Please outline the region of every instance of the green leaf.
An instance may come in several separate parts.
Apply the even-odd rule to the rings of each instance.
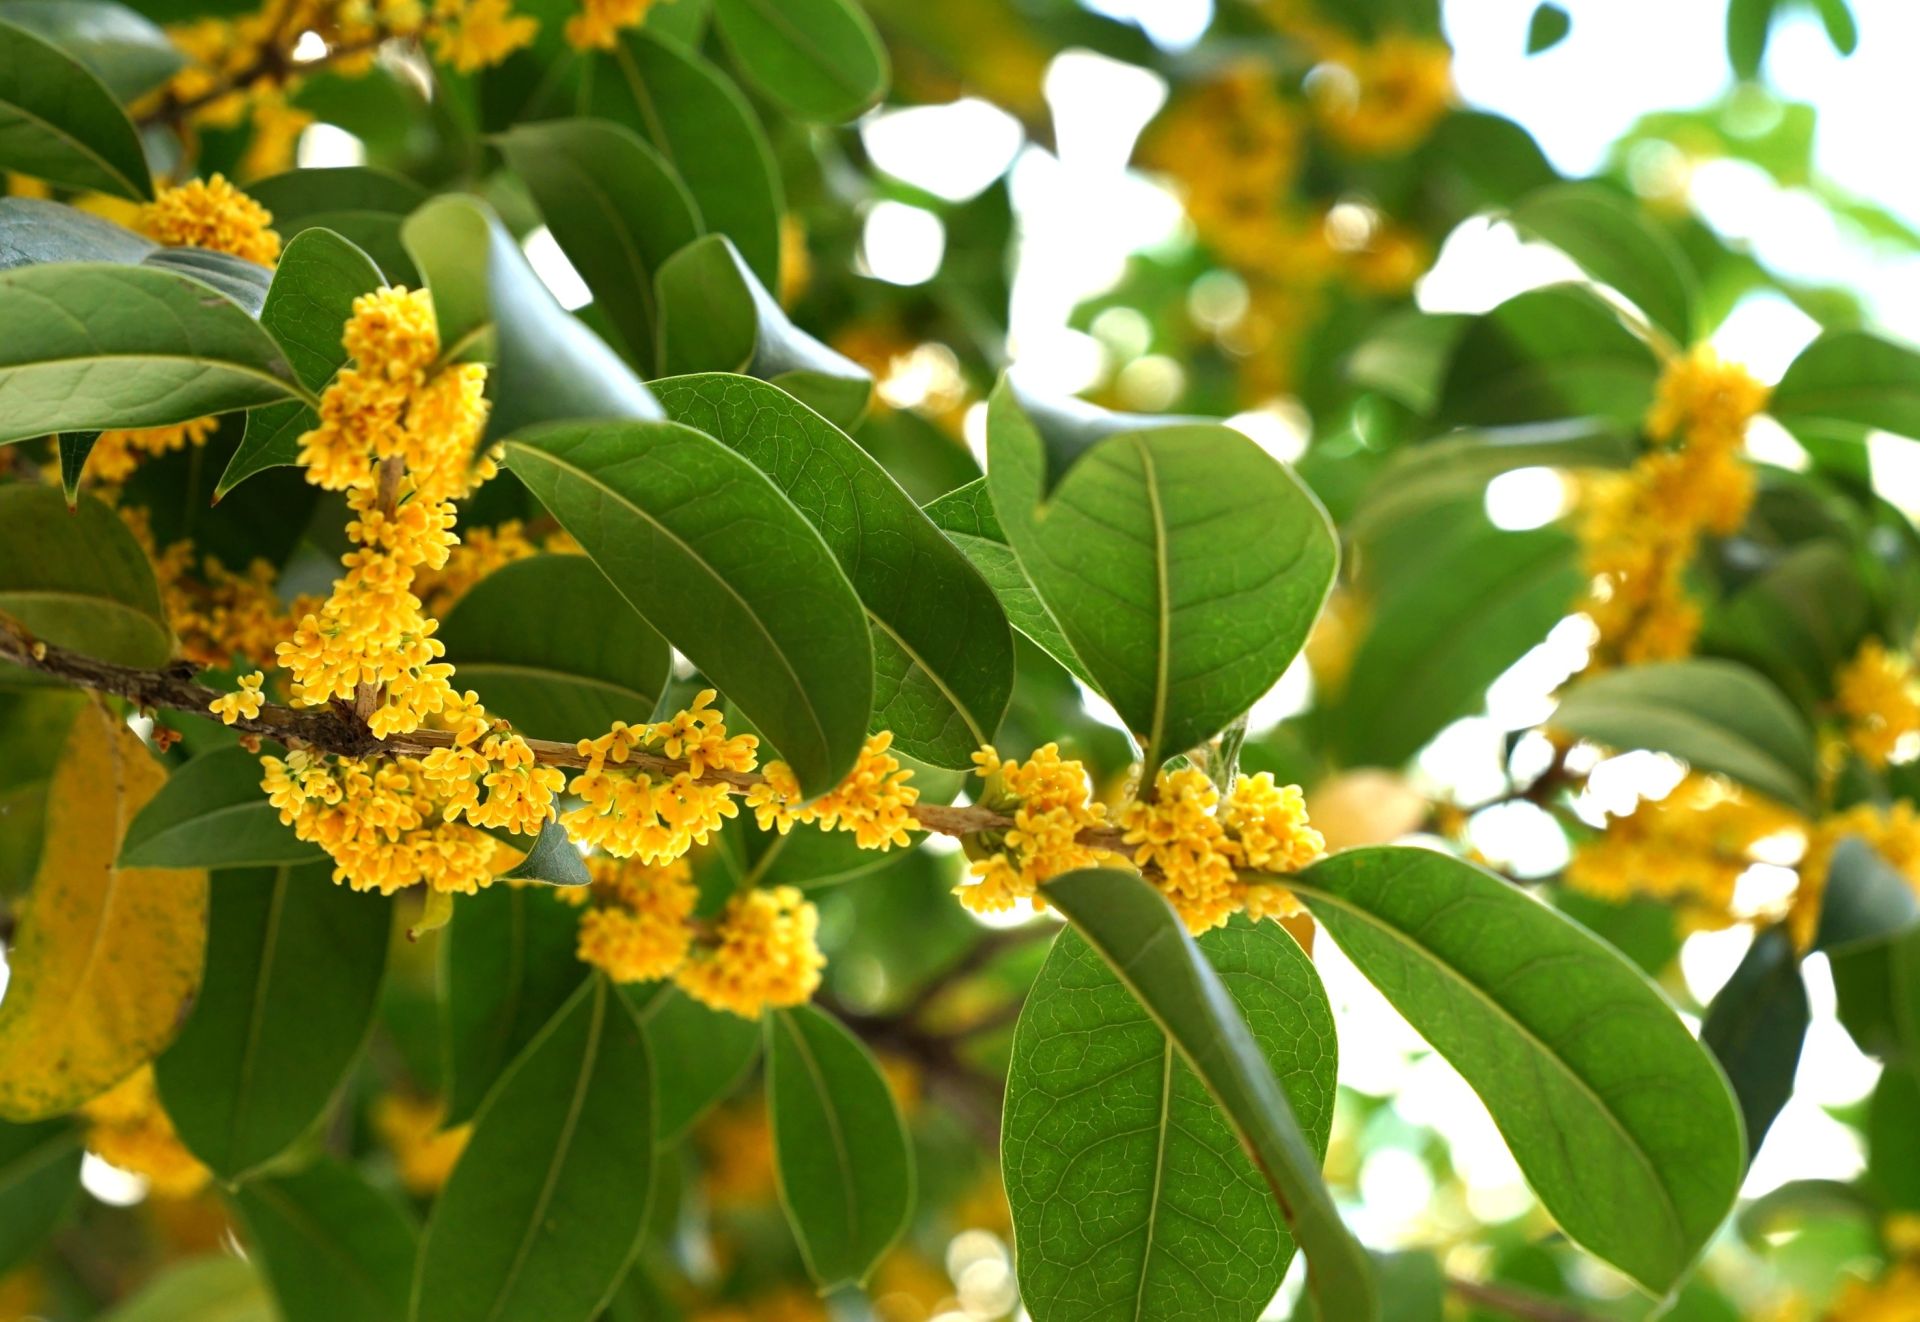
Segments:
[[[1149,768],[1208,739],[1271,688],[1299,650],[1333,582],[1338,550],[1326,514],[1293,474],[1238,431],[1218,425],[1183,425],[1120,433],[1095,442],[1044,498],[1045,444],[1004,381],[990,403],[988,485],[995,511],[1023,568],[1101,691],[1144,744]]]
[[[1798,953],[1784,928],[1776,926],[1759,931],[1740,964],[1706,1009],[1701,1026],[1701,1042],[1714,1054],[1732,1087],[1741,1112],[1749,1157],[1757,1155],[1775,1118],[1790,1099],[1811,1015],[1807,992],[1800,973]]]
[[[1084,869],[1048,882],[1045,893],[1153,1018],[1226,1115],[1271,1190],[1295,1243],[1308,1259],[1308,1284],[1328,1316],[1356,1322],[1374,1322],[1380,1315],[1367,1256],[1342,1223],[1320,1175],[1320,1161],[1232,994],[1161,895],[1135,873],[1111,869]]]
[[[582,887],[592,883],[582,855],[557,820],[546,820],[531,840],[525,835],[507,831],[494,831],[495,836],[524,851],[523,859],[502,875],[503,879],[529,881],[557,887]]]
[[[413,1292],[412,1322],[490,1322],[523,1317],[549,1322],[588,1322],[605,1307],[639,1251],[648,1206],[653,1160],[652,1086],[646,1043],[629,1007],[604,978],[596,975],[581,986],[501,1078],[481,1108],[464,1154],[437,1200],[423,1239]]]
[[[1887,941],[1852,945],[1828,952],[1837,995],[1839,1018],[1863,1052],[1920,1072],[1920,928],[1910,928]]]
[[[181,868],[229,868],[311,863],[326,857],[317,845],[299,840],[265,796],[259,757],[236,745],[199,755],[176,770],[161,789],[130,823],[121,845],[119,864],[126,867]]]
[[[1462,336],[1442,384],[1435,422],[1441,427],[1527,423],[1586,417],[1609,419],[1635,429],[1651,402],[1660,364],[1653,353],[1592,290],[1576,285],[1556,285],[1519,294],[1475,320]]]
[[[65,51],[94,73],[120,103],[130,103],[166,82],[182,66],[183,58],[160,27],[129,7],[111,0],[5,0],[0,3],[0,20],[28,29]]]
[[[745,1079],[760,1053],[761,1027],[753,1021],[699,1004],[668,982],[623,987],[644,1030],[656,1074],[655,1140],[662,1148],[675,1142],[716,1104],[733,1093]]]
[[[384,280],[370,258],[352,243],[329,229],[303,229],[287,244],[278,263],[261,312],[261,323],[280,346],[302,385],[318,395],[348,361],[341,339],[355,299],[382,286]],[[300,436],[318,425],[318,414],[304,402],[292,401],[248,413],[245,433],[216,486],[216,498],[222,497],[247,477],[271,467],[298,463]]]
[[[586,419],[658,419],[661,411],[647,389],[606,343],[561,307],[529,265],[519,246],[485,205],[472,198],[446,194],[427,203],[406,222],[402,234],[433,291],[444,353],[457,358],[491,338],[495,345],[488,385],[493,404],[487,434],[489,441],[503,440],[535,424]]]
[[[1769,40],[1773,19],[1780,0],[1730,0],[1727,15],[1726,40],[1728,55],[1736,78],[1751,81],[1759,78]]]
[[[1811,804],[1818,777],[1814,736],[1802,717],[1775,687],[1744,666],[1717,660],[1689,660],[1616,669],[1576,683],[1562,697],[1551,723],[1557,728],[1617,749],[1648,749],[1676,756],[1702,771],[1723,774],[1785,804],[1804,809]]]
[[[891,75],[885,49],[863,10],[849,0],[717,0],[716,12],[722,36],[749,79],[770,98],[798,119],[836,124],[850,121],[881,100]]]
[[[231,1196],[246,1230],[250,1250],[260,1263],[286,1322],[405,1322],[418,1233],[410,1213],[389,1195],[374,1188],[358,1171],[328,1156],[302,1171],[250,1180]]]
[[[100,1322],[282,1322],[255,1269],[243,1260],[223,1254],[189,1259],[166,1268],[127,1300],[100,1317]]]
[[[136,667],[158,667],[171,655],[172,638],[150,561],[117,515],[96,498],[83,495],[70,511],[60,490],[16,483],[0,486],[0,608],[37,638],[103,660]]]
[[[1834,953],[1865,944],[1885,942],[1902,935],[1920,921],[1920,900],[1906,876],[1862,838],[1848,835],[1835,846],[1820,897],[1821,910],[1813,948]]]
[[[67,1215],[77,1201],[84,1150],[81,1131],[69,1120],[59,1119],[24,1125],[0,1123],[0,1272],[10,1272],[30,1256]]]
[[[1833,677],[1856,650],[1872,614],[1870,591],[1848,546],[1837,539],[1819,539],[1796,545],[1763,573],[1714,605],[1702,633],[1702,652],[1744,662],[1774,682],[1803,709],[1813,709],[1830,694]]]
[[[831,548],[863,604],[872,626],[877,695],[870,728],[891,730],[901,751],[937,766],[969,768],[972,753],[992,741],[1012,694],[1014,654],[1005,616],[985,580],[875,460],[833,425],[782,390],[750,377],[706,374],[655,381],[652,386],[672,419],[713,436],[760,469],[796,506]]]
[[[570,742],[604,733],[617,721],[640,723],[648,719],[671,671],[668,643],[628,604],[586,556],[540,555],[507,564],[481,580],[449,611],[438,634],[465,687],[471,684],[488,707],[528,736]]]
[[[1596,281],[1617,290],[1682,347],[1690,343],[1694,335],[1696,283],[1686,257],[1672,237],[1649,220],[1629,199],[1601,184],[1571,183],[1554,186],[1528,195],[1511,212],[1509,218],[1519,230],[1556,246]]]
[[[992,509],[984,476],[966,484],[925,505],[925,513],[965,555],[993,591],[1010,624],[1090,687],[1097,686],[1020,566]]]
[[[168,1114],[187,1147],[221,1177],[235,1180],[276,1157],[309,1131],[328,1110],[368,1039],[378,1001],[392,919],[392,900],[334,883],[330,863],[291,867],[227,870],[213,873],[207,969],[199,996],[176,1041],[155,1063],[156,1079]]]
[[[159,245],[133,231],[104,218],[67,205],[43,199],[0,196],[0,269],[55,262],[105,262],[137,265]]]
[[[763,285],[779,287],[780,225],[785,208],[778,171],[764,131],[737,87],[691,48],[642,30],[629,33],[615,50],[594,60],[583,113],[625,124],[645,136],[686,183],[707,231],[729,236]]]
[[[48,39],[0,15],[0,167],[76,189],[91,189],[139,201],[153,197],[151,179],[138,133],[107,87],[82,63]]]
[[[912,1210],[914,1173],[904,1125],[889,1086],[866,1047],[838,1021],[808,1006],[773,1011],[766,1017],[767,1093],[781,1200],[810,1272],[824,1290],[848,1283],[861,1284],[901,1234]]]
[[[365,251],[378,265],[388,283],[417,287],[421,280],[401,240],[401,222],[428,199],[427,191],[411,181],[374,168],[350,167],[296,169],[248,184],[246,191],[273,214],[275,228],[287,242],[311,227],[331,229]]]
[[[797,328],[724,234],[711,234],[685,247],[660,268],[657,278],[660,314],[660,358],[664,375],[712,372],[744,373],[774,383],[843,429],[852,427],[867,406],[872,381],[866,370]]]
[[[1526,48],[1528,55],[1539,54],[1559,44],[1571,31],[1571,16],[1560,5],[1552,3],[1541,3],[1535,10],[1530,20]]]
[[[260,264],[225,253],[190,247],[156,247],[143,258],[144,265],[193,277],[217,290],[254,317],[260,316],[272,278],[272,272]]]
[[[499,142],[510,165],[526,182],[558,243],[580,273],[635,363],[650,371],[657,362],[654,336],[657,317],[653,276],[673,254],[703,233],[699,213],[681,178],[651,144],[623,125],[588,118],[514,126]]]
[[[300,397],[292,372],[269,334],[241,308],[198,279],[153,267],[89,264],[28,266],[0,273],[0,392],[9,402],[0,426],[0,443],[66,431],[159,426]]]
[[[1830,330],[1813,341],[1794,359],[1769,397],[1768,412],[1791,430],[1848,422],[1920,440],[1920,352],[1860,330]]]
[[[1744,1146],[1738,1114],[1724,1077],[1663,997],[1624,957],[1551,908],[1471,865],[1429,850],[1390,847],[1351,850],[1328,858],[1287,882],[1355,965],[1482,1097],[1530,1185],[1569,1236],[1658,1295],[1673,1288],[1733,1205],[1743,1172]]]
[[[874,666],[864,611],[827,545],[766,476],[717,440],[678,424],[632,422],[543,428],[507,445],[510,467],[642,615],[669,629],[668,639],[765,733],[811,797],[832,788],[853,764],[865,736],[872,700]]]
[[[462,901],[442,943],[447,1125],[458,1125],[471,1117],[499,1077],[577,989],[589,970],[575,955],[580,911],[548,890],[496,885]]]
[[[1438,1260],[1431,1251],[1409,1250],[1397,1252],[1370,1252],[1381,1300],[1382,1314],[1389,1322],[1444,1322],[1446,1315],[1447,1280]],[[1289,1322],[1326,1322],[1310,1293],[1302,1293]],[[1475,1314],[1476,1322],[1480,1322],[1484,1315]]]
[[[1859,39],[1858,27],[1847,0],[1813,0],[1813,5],[1836,52],[1843,56],[1851,56],[1857,48]]]
[[[97,431],[61,433],[57,438],[60,463],[62,492],[70,509],[77,504],[81,479],[86,461],[101,433]]]
[[[1151,1016],[1083,937],[1062,932],[1027,997],[1015,1035],[1002,1128],[1002,1161],[1014,1220],[1021,1298],[1038,1322],[1127,1317],[1241,1322],[1258,1314],[1276,1293],[1295,1249],[1266,1185],[1212,1097]],[[1231,997],[1317,1154],[1324,1154],[1331,1127],[1337,1052],[1331,1008],[1311,961],[1277,924],[1210,931],[1197,944]],[[1209,1283],[1202,1299],[1194,1289],[1193,1266],[1205,1263]]]
[[[1472,319],[1454,314],[1427,314],[1411,310],[1383,317],[1345,358],[1345,374],[1358,385],[1377,390],[1425,415],[1433,409],[1442,373],[1461,336]]]

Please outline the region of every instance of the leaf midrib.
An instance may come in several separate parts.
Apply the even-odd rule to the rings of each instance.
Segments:
[[[776,1016],[790,1034],[815,1091],[832,1140],[836,1160],[841,1170],[849,1243],[859,1244],[861,1224],[854,1178],[854,1167],[839,1116],[832,1103],[832,1092],[813,1052],[800,1030],[795,1016],[782,1011]],[[807,1236],[799,1235],[810,1261],[814,1252]]]
[[[238,1168],[240,1161],[241,1137],[254,1080],[256,1064],[267,1013],[266,1002],[279,947],[290,873],[285,865],[276,870],[273,893],[270,899],[260,965],[255,977],[254,994],[248,1009],[247,1029],[238,1066],[238,1075],[232,1112],[233,1122],[229,1136],[228,1166]]]
[[[781,11],[763,0],[739,0],[758,14],[769,26],[777,29],[847,95],[857,101],[864,100],[868,93],[866,88],[845,78],[817,42],[803,29],[796,25]]]

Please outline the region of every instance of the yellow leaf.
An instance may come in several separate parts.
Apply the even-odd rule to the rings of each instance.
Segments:
[[[24,1122],[61,1114],[109,1088],[162,1050],[172,1039],[200,982],[207,930],[208,882],[206,871],[121,869],[114,864],[127,823],[164,783],[167,773],[119,717],[97,702],[86,705],[69,730],[51,781],[45,841],[33,890],[23,905],[11,958],[11,978],[0,1006],[0,1117]]]

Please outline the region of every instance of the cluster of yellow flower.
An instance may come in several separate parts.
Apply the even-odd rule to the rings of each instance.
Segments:
[[[416,1197],[427,1197],[437,1192],[450,1176],[471,1135],[471,1123],[449,1128],[444,1127],[445,1107],[441,1102],[408,1094],[388,1093],[376,1099],[371,1110],[372,1127],[393,1157],[401,1186]]]
[[[1905,754],[1920,735],[1920,686],[1916,682],[1911,654],[1890,652],[1880,640],[1870,638],[1835,678],[1835,705],[1845,720],[1847,739],[1863,761],[1875,768],[1884,767],[1897,754]]]
[[[760,827],[787,835],[795,821],[854,834],[858,848],[882,851],[911,845],[909,832],[921,829],[911,812],[920,792],[908,783],[912,774],[891,755],[892,732],[882,731],[868,738],[852,772],[834,790],[808,804],[797,806],[801,797],[796,777],[784,763],[774,762],[765,767],[765,781],[751,788],[747,797]]]
[[[451,548],[446,562],[437,569],[422,565],[416,575],[415,590],[423,602],[426,615],[443,618],[477,583],[504,565],[539,554],[581,554],[579,543],[562,530],[553,529],[536,538],[516,518],[494,526],[465,530],[459,543]]]
[[[1321,65],[1309,82],[1314,114],[1326,133],[1347,150],[1364,155],[1401,154],[1425,140],[1452,102],[1451,53],[1442,42],[1401,32],[1388,32],[1373,44],[1362,44],[1323,28],[1316,30]]]
[[[219,426],[215,418],[198,418],[184,423],[144,429],[110,429],[100,433],[87,457],[86,472],[89,478],[108,485],[118,485],[125,482],[146,458],[203,445]]]
[[[1002,759],[994,748],[985,747],[973,756],[977,776],[987,782],[976,799],[981,806],[1013,816],[1013,826],[1001,835],[983,834],[968,841],[972,880],[955,891],[964,905],[976,912],[1007,911],[1023,899],[1042,904],[1038,888],[1061,873],[1099,864],[1103,851],[1078,841],[1079,834],[1106,826],[1106,805],[1093,800],[1091,783],[1081,762],[1061,758],[1057,745],[1049,743],[1036,750],[1026,763]]]
[[[579,50],[611,50],[617,45],[620,34],[643,23],[654,0],[581,0],[581,12],[569,18],[564,30],[567,43]]]
[[[80,1112],[88,1123],[85,1141],[88,1150],[113,1166],[145,1178],[154,1194],[168,1198],[188,1198],[206,1186],[211,1174],[183,1145],[160,1102],[151,1065],[144,1065],[114,1087],[83,1104]]]
[[[1580,607],[1593,621],[1599,635],[1593,656],[1594,667],[1671,659],[1690,653],[1700,625],[1699,607],[1686,594],[1685,574],[1704,533],[1727,535],[1739,528],[1753,500],[1755,476],[1740,456],[1748,423],[1765,408],[1768,391],[1738,366],[1725,362],[1707,345],[1668,360],[1644,428],[1656,446],[1624,473],[1599,474],[1588,481],[1580,530],[1584,567],[1593,582]]]
[[[1865,802],[1823,817],[1808,830],[1808,846],[1799,867],[1800,879],[1787,921],[1793,937],[1803,949],[1810,946],[1816,934],[1831,860],[1838,845],[1848,837],[1859,837],[1920,894],[1920,815],[1908,801],[1900,800],[1887,805]]]
[[[120,518],[146,552],[153,566],[168,621],[186,659],[201,667],[223,668],[236,663],[260,666],[272,663],[276,647],[291,634],[296,618],[319,606],[319,598],[300,596],[283,605],[275,588],[277,570],[265,559],[256,559],[245,574],[228,571],[215,556],[202,556],[196,569],[194,542],[184,539],[170,544],[163,552],[155,549],[148,512],[137,506],[121,506]]]

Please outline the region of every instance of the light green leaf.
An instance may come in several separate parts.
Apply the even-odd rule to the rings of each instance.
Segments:
[[[258,1259],[280,1307],[283,1322],[405,1322],[418,1234],[410,1213],[389,1195],[373,1188],[358,1171],[326,1156],[299,1172],[251,1180],[236,1190],[232,1198],[247,1232],[250,1250]]]
[[[937,766],[969,768],[972,753],[992,741],[1012,694],[1014,656],[1005,616],[985,581],[874,459],[829,422],[775,386],[744,376],[708,374],[657,380],[652,386],[671,418],[718,439],[764,472],[820,533],[848,576],[872,623],[877,695],[869,727],[891,731],[900,750]]]
[[[86,263],[26,266],[0,273],[0,443],[65,431],[159,426],[300,397],[291,369],[268,333],[243,309],[196,278],[152,267]]]
[[[261,313],[261,322],[283,350],[300,383],[318,395],[348,361],[341,339],[355,299],[380,287],[384,280],[370,258],[351,242],[328,229],[304,229],[288,243],[276,267]],[[245,433],[215,488],[219,499],[246,478],[272,466],[297,464],[300,436],[318,425],[318,414],[303,401],[290,401],[248,413]]]
[[[1804,809],[1811,805],[1818,775],[1814,736],[1801,715],[1773,685],[1744,666],[1717,660],[1692,660],[1639,666],[1606,672],[1574,684],[1563,696],[1551,722],[1557,728],[1617,749],[1648,749],[1676,756],[1702,771],[1723,774],[1785,804]]]
[[[333,230],[367,253],[378,265],[387,283],[418,287],[421,280],[399,236],[403,220],[428,199],[426,191],[411,181],[377,169],[359,166],[297,169],[247,184],[247,192],[272,213],[276,230],[287,242],[311,227]]]
[[[669,677],[672,659],[667,643],[608,582],[590,559],[576,555],[541,555],[504,565],[470,589],[447,615],[438,634],[464,685],[473,687],[490,710],[511,721],[526,736],[571,742],[605,733],[615,721],[645,722]]]
[[[359,893],[332,880],[332,866],[325,861],[304,866],[217,871],[212,878],[207,970],[199,996],[176,1041],[155,1063],[156,1078],[167,1112],[188,1148],[221,1177],[234,1180],[278,1157],[325,1115],[369,1037],[383,977],[393,908],[389,897]]]
[[[1044,496],[1046,446],[1005,381],[990,403],[988,487],[995,512],[1025,572],[1105,696],[1144,744],[1149,768],[1210,738],[1272,687],[1300,649],[1332,583],[1338,556],[1332,529],[1317,502],[1289,471],[1244,435],[1224,426],[1191,424],[1125,432],[1096,441]]]
[[[717,0],[716,8],[721,34],[747,75],[759,89],[798,119],[837,124],[855,119],[884,95],[889,79],[889,64],[884,46],[863,11],[849,0]]]
[[[673,254],[703,233],[699,213],[681,178],[652,145],[625,126],[601,120],[576,119],[517,125],[499,140],[510,166],[525,180],[562,250],[568,255],[621,340],[631,360],[650,372],[657,362],[654,338],[657,321],[654,275]]]
[[[851,767],[865,738],[875,672],[865,613],[828,546],[766,476],[717,440],[678,424],[630,422],[541,428],[507,445],[508,464],[642,615],[669,629],[668,638],[765,733],[811,797],[833,787]]]
[[[167,1268],[126,1301],[101,1316],[100,1322],[282,1322],[257,1272],[249,1263],[234,1257],[217,1255],[190,1259]]]
[[[228,868],[310,863],[326,857],[317,845],[299,840],[262,791],[260,758],[235,745],[207,752],[180,767],[128,827],[118,860],[122,867],[171,867]]]
[[[1247,1322],[1273,1298],[1295,1250],[1271,1193],[1211,1095],[1147,1011],[1082,936],[1062,932],[1025,1002],[1015,1036],[1002,1129],[1002,1162],[1013,1213],[1022,1301],[1038,1322],[1131,1318]],[[1324,1154],[1332,1120],[1337,1053],[1331,1008],[1311,961],[1277,924],[1216,929],[1199,939],[1200,951],[1220,977],[1317,1154]],[[1196,1292],[1192,1271],[1207,1263],[1208,1289]]]
[[[0,1123],[0,1272],[9,1272],[28,1258],[64,1219],[77,1201],[84,1150],[81,1130],[68,1120],[60,1119],[25,1125]]]
[[[1651,402],[1660,364],[1652,352],[1591,289],[1573,285],[1556,285],[1519,294],[1474,321],[1460,339],[1442,386],[1435,420],[1441,427],[1515,424],[1591,417],[1611,420],[1635,429]]]
[[[92,189],[138,201],[152,198],[151,178],[138,134],[108,88],[85,65],[44,36],[0,15],[0,167],[76,189]]]
[[[108,0],[3,0],[0,4],[0,20],[30,30],[65,51],[94,73],[120,103],[130,103],[166,82],[183,64],[182,55],[159,26],[127,6]]]
[[[59,490],[15,483],[0,487],[0,608],[37,638],[99,659],[137,667],[157,667],[171,655],[172,637],[149,559],[117,515],[93,496],[82,496],[71,512]]]
[[[501,1078],[481,1108],[464,1154],[437,1200],[423,1239],[413,1292],[412,1322],[491,1322],[524,1317],[549,1322],[588,1322],[606,1306],[639,1251],[648,1206],[653,1160],[652,1084],[645,1040],[625,1000],[598,974],[582,985]]]
[[[837,1021],[808,1006],[773,1011],[766,1018],[767,1090],[781,1200],[810,1271],[823,1289],[862,1283],[905,1228],[913,1202],[913,1163],[902,1118],[885,1078],[865,1046]]]
[[[656,1075],[656,1141],[662,1148],[676,1142],[713,1106],[731,1094],[742,1083],[760,1054],[761,1030],[756,1022],[700,1004],[667,982],[623,987],[645,1032]]]
[[[1738,1113],[1724,1077],[1664,998],[1623,956],[1553,909],[1473,866],[1444,854],[1413,848],[1368,848],[1339,853],[1287,881],[1349,958],[1480,1095],[1533,1189],[1569,1236],[1658,1295],[1675,1287],[1729,1211],[1743,1175],[1744,1146]]]
[[[1840,329],[1826,332],[1809,344],[1791,363],[1768,399],[1768,413],[1790,429],[1850,423],[1920,439],[1920,352],[1863,331]]]
[[[1271,1190],[1295,1242],[1308,1259],[1308,1285],[1328,1316],[1356,1322],[1376,1322],[1380,1314],[1367,1256],[1344,1226],[1321,1177],[1319,1158],[1232,994],[1162,896],[1137,874],[1112,868],[1073,871],[1048,883],[1045,894],[1141,1004],[1222,1109]]]
[[[1696,283],[1693,271],[1675,240],[1646,217],[1630,199],[1601,184],[1568,182],[1531,193],[1512,209],[1508,219],[1521,231],[1550,243],[1575,261],[1593,280],[1619,291],[1681,348],[1691,343],[1694,332]]]

